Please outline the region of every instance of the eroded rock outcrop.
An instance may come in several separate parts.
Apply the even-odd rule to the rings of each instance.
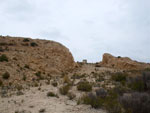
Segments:
[[[150,65],[148,64],[135,61],[134,61],[127,57],[119,57],[121,56],[115,57],[110,54],[106,53],[103,55],[103,57],[102,62],[100,64],[103,66],[110,67],[118,69],[129,70],[142,70],[148,68],[150,68]]]
[[[67,48],[61,44],[53,41],[44,40],[34,39],[25,38],[4,36],[0,36],[0,56],[5,54],[8,58],[8,61],[0,62],[0,75],[6,72],[9,72],[11,80],[13,79],[14,81],[23,80],[21,79],[25,76],[28,79],[32,79],[35,77],[36,79],[36,77],[35,73],[39,72],[41,76],[53,75],[54,74],[59,74],[73,69],[76,64],[75,64],[73,56]],[[0,77],[0,79],[2,79],[1,75]]]

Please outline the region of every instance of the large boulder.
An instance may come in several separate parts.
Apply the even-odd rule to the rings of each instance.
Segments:
[[[116,57],[110,54],[106,53],[103,55],[103,57],[102,62],[100,64],[103,66],[110,67],[118,69],[129,70],[142,70],[148,68],[150,68],[150,65],[148,64],[135,61],[134,61],[127,57],[119,57],[121,56]]]

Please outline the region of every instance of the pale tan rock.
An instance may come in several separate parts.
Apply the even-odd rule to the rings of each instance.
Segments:
[[[110,67],[118,69],[129,70],[142,70],[148,68],[150,68],[150,65],[148,64],[135,61],[134,61],[127,57],[116,57],[111,55],[111,54],[106,53],[103,55],[103,59],[102,62],[99,63],[103,66]]]
[[[0,62],[0,75],[7,71],[11,74],[10,75],[11,80],[13,79],[20,78],[24,75],[28,77],[27,79],[30,78],[34,77],[36,72],[40,71],[44,77],[45,76],[48,74],[52,74],[52,75],[56,74],[60,74],[63,72],[69,71],[73,69],[76,65],[76,64],[72,55],[68,48],[57,42],[45,40],[33,39],[28,38],[28,41],[24,41],[25,38],[17,37],[11,37],[5,36],[7,37],[0,36],[0,48],[4,50],[2,51],[0,51],[0,55],[5,54],[8,58],[9,61],[7,62]],[[25,64],[29,66],[29,69],[25,68]],[[31,43],[35,43],[33,45],[35,44],[35,46],[31,46]],[[1,80],[1,76],[0,78]]]

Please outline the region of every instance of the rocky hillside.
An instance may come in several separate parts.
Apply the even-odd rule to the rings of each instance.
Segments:
[[[110,67],[118,69],[129,70],[141,70],[145,69],[150,68],[150,64],[143,63],[131,60],[130,58],[126,57],[119,57],[121,56],[115,57],[110,54],[106,53],[103,55],[103,59],[101,63],[99,63],[103,66]]]
[[[103,61],[100,63],[87,63],[81,62],[75,63],[71,54],[67,48],[60,44],[52,41],[42,40],[36,40],[25,38],[4,37],[0,37],[0,113],[130,113],[149,113],[150,109],[150,94],[149,96],[150,88],[150,66],[149,64],[137,62],[125,57],[115,57],[109,54],[103,54]],[[143,98],[145,99],[143,102]]]
[[[72,55],[66,47],[59,43],[53,41],[34,39],[15,37],[8,37],[1,36],[0,39],[0,79],[5,79],[9,78],[12,82],[16,82],[19,80],[26,79],[30,81],[30,79],[36,78],[38,76],[42,77],[51,75],[52,74],[60,74],[60,73],[68,71],[74,68],[75,64],[74,60]]]

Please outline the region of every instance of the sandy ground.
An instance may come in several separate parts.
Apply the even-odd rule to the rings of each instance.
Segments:
[[[10,97],[6,97],[4,98],[0,97],[0,113],[105,113],[107,112],[101,109],[94,109],[87,105],[77,105],[77,101],[75,100],[69,100],[67,96],[62,96],[59,92],[57,87],[53,87],[52,85],[45,85],[47,84],[40,86],[41,90],[38,90],[38,87],[29,87],[31,88],[27,90],[23,90],[23,95],[18,96],[15,94]],[[74,72],[74,73],[78,73],[82,74],[85,73],[89,75],[93,72],[94,72],[100,73],[108,71],[113,72],[115,71],[112,69],[107,68],[103,67],[95,67],[95,65],[83,65],[82,68],[79,69]],[[55,97],[48,97],[47,94],[49,91],[53,92],[56,94],[58,94],[59,98]],[[72,89],[78,98],[83,93],[76,91],[75,87]],[[42,108],[44,112],[39,112],[42,111]],[[92,79],[90,78],[89,78],[90,80]]]
[[[58,93],[58,89],[50,85],[45,85],[41,87],[41,90],[38,90],[38,87],[34,87],[29,90],[25,90],[23,95],[18,96],[16,95],[10,96],[12,97],[2,98],[0,96],[0,113],[106,113],[105,111],[100,109],[96,110],[87,105],[77,105],[77,102],[72,100],[69,100],[67,96],[63,96],[59,94],[59,98],[53,97],[47,97],[47,92],[51,91],[57,93]],[[40,112],[41,109],[45,109],[45,112]],[[17,112],[18,111],[20,112]]]

